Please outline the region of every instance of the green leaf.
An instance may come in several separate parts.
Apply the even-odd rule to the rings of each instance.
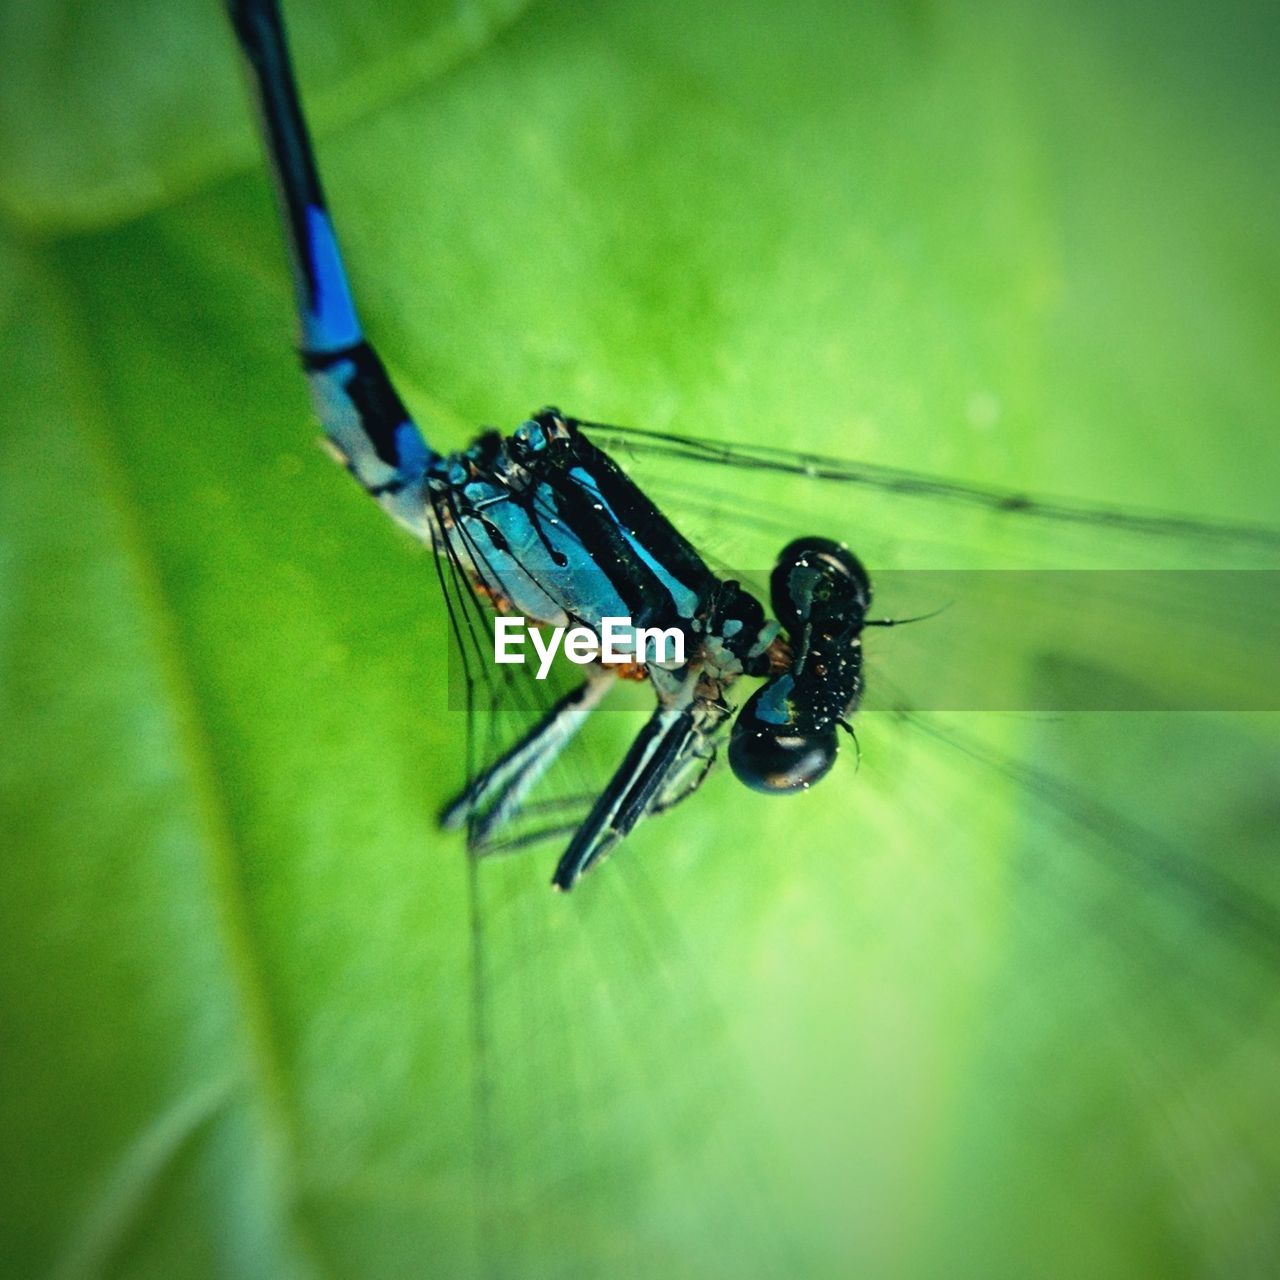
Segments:
[[[6,171],[0,209],[32,230],[44,232],[97,226],[132,217],[257,160],[247,124],[233,41],[220,4],[185,7],[158,0],[122,0],[107,7],[80,6],[69,0],[9,1],[0,8],[0,39],[7,52],[7,73],[0,85],[0,150]],[[346,1],[289,15],[298,48],[317,75],[317,92],[310,95],[312,121],[322,129],[346,122],[423,85],[477,51],[520,12],[524,0],[470,0],[449,4],[426,0],[413,5],[368,7]]]
[[[472,867],[434,817],[462,780],[466,718],[448,702],[447,616],[427,552],[406,542],[318,450],[290,344],[289,290],[265,177],[249,158],[249,108],[216,11],[139,2],[126,7],[8,6],[0,122],[7,229],[0,266],[7,393],[0,428],[0,830],[0,1130],[4,1137],[0,1256],[12,1276],[796,1275],[1264,1275],[1274,1259],[1280,1156],[1271,1121],[1279,1034],[1275,714],[863,715],[860,763],[791,802],[747,794],[727,774],[634,837],[569,898],[545,891],[555,847]],[[549,401],[589,418],[819,450],[968,480],[1259,523],[1275,520],[1277,206],[1271,19],[1263,7],[972,7],[622,3],[605,6],[286,6],[330,194],[368,326],[436,444],[448,448]],[[849,540],[874,571],[944,566],[1259,567],[1242,549],[1136,540],[763,476],[695,476],[675,520],[729,564],[812,526]],[[1035,696],[1197,670],[1187,658],[1048,641],[994,654],[1000,635],[953,628],[955,664],[1005,663]],[[1231,682],[1274,704],[1272,578],[1260,573],[1256,611],[1153,631],[1211,668],[1224,643]],[[886,632],[871,651],[873,688],[912,694]],[[635,713],[605,716],[596,743],[607,767],[635,727]],[[706,491],[732,483],[751,526],[738,534]]]

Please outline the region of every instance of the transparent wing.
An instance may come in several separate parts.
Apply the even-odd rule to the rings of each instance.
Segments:
[[[684,531],[704,523],[703,551],[723,576],[744,579],[766,600],[773,550],[801,532],[836,535],[868,558],[883,620],[918,619],[915,625],[867,632],[867,712],[911,713],[915,724],[934,714],[973,712],[1011,716],[1060,717],[1089,712],[1268,712],[1280,706],[1280,579],[1274,569],[1255,568],[1280,558],[1280,531],[1266,527],[1123,509],[975,487],[931,476],[773,448],[735,445],[594,424],[592,438],[608,446]],[[563,686],[531,681],[525,668],[498,670],[490,659],[487,615],[463,583],[465,566],[456,564],[454,625],[464,660],[461,687],[473,721],[468,779],[475,779],[564,694]],[[531,786],[528,802],[492,849],[522,850],[542,837],[568,834],[607,777],[606,761],[628,741],[625,733],[589,735],[566,752],[546,785]],[[929,549],[947,562],[991,567],[938,569],[905,567],[930,560]],[[771,484],[767,501],[760,501],[759,473],[790,487]],[[1066,563],[1088,568],[1023,567]],[[877,503],[894,514],[878,520]],[[850,490],[867,499],[850,505]]]
[[[519,852],[555,841],[566,847],[625,758],[636,733],[655,709],[655,697],[646,680],[627,680],[602,667],[573,665],[561,656],[547,673],[527,642],[525,663],[497,664],[494,652],[493,611],[476,581],[501,581],[454,509],[438,513],[456,531],[453,539],[438,542],[436,562],[453,638],[449,686],[451,706],[467,714],[467,759],[458,792],[440,814],[445,829],[465,828],[469,853],[478,859]],[[698,737],[674,761],[648,812],[664,811],[694,789],[689,775],[704,763]]]
[[[571,671],[558,664],[546,680],[539,680],[530,665],[499,665],[494,661],[493,610],[476,590],[479,551],[462,535],[457,543],[439,540],[435,560],[441,594],[446,606],[452,639],[448,685],[450,712],[466,714],[465,757],[457,771],[457,792],[441,813],[441,824],[449,829],[465,828],[468,851],[473,857],[519,851],[569,836],[604,778],[586,763],[594,754],[560,750],[550,760],[525,760],[529,782],[495,775],[495,770],[577,684]]]
[[[868,633],[868,703],[854,722],[861,746],[809,795],[786,799],[750,795],[721,769],[688,805],[644,829],[569,902],[548,902],[540,858],[483,864],[478,882],[482,1113],[501,1116],[531,1090],[545,1102],[542,1124],[518,1131],[487,1129],[480,1167],[493,1202],[562,1180],[572,1203],[575,1144],[585,1132],[614,1154],[619,1188],[643,1185],[664,1203],[699,1203],[697,1168],[658,1167],[627,1121],[641,1098],[663,1130],[690,1124],[715,1168],[735,1167],[734,1193],[699,1208],[725,1234],[755,1241],[764,1269],[786,1270],[786,1242],[757,1227],[792,1175],[775,1153],[802,1149],[813,1170],[883,1138],[840,1130],[846,1080],[880,1081],[887,1132],[911,1132],[911,1115],[960,1081],[1007,1106],[969,1117],[975,1132],[1074,1153],[1091,1114],[1147,1116],[1155,1098],[1175,1113],[1167,1156],[1190,1179],[1232,1156],[1234,1135],[1212,1125],[1195,1101],[1207,1043],[1265,1052],[1280,1018],[1271,991],[1280,965],[1280,886],[1273,835],[1280,784],[1276,699],[1275,531],[1009,495],[794,455],[592,432],[718,569],[765,589],[775,551],[800,532],[845,540],[869,565],[884,616],[943,612],[921,623]],[[714,1100],[764,1077],[788,1100],[758,1099],[758,1125],[716,1130]],[[619,1028],[617,974],[646,973],[644,1016]],[[787,1055],[787,1027],[828,1026],[821,1062]],[[938,1082],[901,1080],[897,1065],[921,1060],[914,1035],[927,1035]],[[514,1227],[525,1245],[569,1228],[541,1214]],[[1043,1083],[1071,1077],[1071,1114]],[[926,1032],[909,1021],[922,1007],[936,1012]],[[1223,1067],[1229,1077],[1256,1088],[1257,1074]],[[771,986],[767,957],[785,957]],[[689,1059],[692,1043],[718,1048]]]
[[[1148,802],[1141,786],[1108,788],[1069,760],[1083,741],[1107,746],[1113,779],[1152,776],[1190,796],[1200,792],[1206,759],[1249,759],[1223,788],[1246,808],[1264,805],[1280,778],[1280,751],[1272,734],[1280,690],[1280,529],[989,489],[927,475],[769,447],[721,443],[668,434],[597,428],[670,511],[688,511],[707,526],[704,536],[720,573],[741,577],[766,594],[771,548],[803,532],[837,536],[864,557],[872,574],[879,617],[921,620],[865,634],[867,693],[859,719],[860,773],[819,803],[838,803],[867,786],[890,785],[882,770],[897,768],[895,738],[924,740],[954,775],[972,775],[974,798],[989,790],[996,774],[1012,789],[1014,810],[1061,835],[1136,893],[1176,900],[1200,928],[1217,924],[1258,957],[1274,963],[1280,938],[1272,863],[1242,877],[1220,840]],[[974,799],[955,813],[963,825]],[[679,471],[697,483],[682,487]]]
[[[782,538],[794,536],[798,516],[806,532],[842,537],[873,569],[1074,568],[1280,568],[1280,527],[1131,508],[969,484],[934,475],[783,448],[599,424],[583,424],[592,440],[613,454],[654,496],[671,497],[660,505],[683,510],[682,525],[720,531],[721,554],[743,567],[770,565]]]

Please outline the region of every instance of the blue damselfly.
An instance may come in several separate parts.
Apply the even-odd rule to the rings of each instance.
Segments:
[[[1089,1061],[1101,1023],[1123,1048],[1103,1055],[1107,1079],[1069,1094],[1082,1110],[1097,1096],[1110,1117],[1119,1064],[1145,1069],[1181,1031],[1208,1039],[1274,1016],[1251,989],[1259,970],[1271,981],[1278,957],[1274,879],[1245,842],[1225,851],[1218,838],[1235,808],[1260,827],[1275,769],[1265,725],[1209,713],[1249,702],[1208,685],[1221,678],[1257,688],[1272,666],[1256,652],[1273,633],[1270,580],[1279,544],[1271,528],[1143,513],[1124,504],[1046,498],[805,451],[802,427],[773,432],[745,397],[733,443],[692,435],[681,421],[631,431],[536,413],[513,440],[491,436],[452,464],[483,485],[508,454],[570,439],[602,450],[687,544],[718,582],[737,581],[764,603],[778,550],[804,534],[843,542],[866,565],[887,618],[948,608],[933,621],[868,636],[860,770],[848,750],[807,800],[760,798],[713,774],[675,814],[635,825],[630,848],[569,907],[532,892],[546,874],[538,856],[470,860],[477,1034],[474,1065],[483,1104],[484,1203],[503,1212],[508,1233],[572,1249],[563,1220],[585,1202],[636,1214],[635,1187],[657,1187],[703,1214],[698,1166],[647,1145],[657,1132],[678,1151],[729,1149],[743,1176],[721,1176],[720,1241],[764,1238],[773,1169],[770,1116],[802,1152],[846,1144],[855,1161],[878,1139],[842,1131],[844,1075],[817,1062],[790,1024],[824,1026],[820,1049],[843,1068],[867,1052],[862,1027],[909,1041],[920,992],[951,1016],[949,974],[1005,965],[974,1002],[1031,1011],[1022,1019],[960,1005],[956,1021],[990,1019],[938,1074],[1014,1079],[1024,1106],[970,1120],[976,1130],[1033,1132],[1049,1151],[1076,1114],[1027,1113],[1026,1099],[1043,1096],[1064,1053]],[[488,604],[475,593],[505,594],[405,497],[408,477],[428,464],[374,366],[360,351],[337,389],[322,380],[322,405],[357,476],[396,517],[439,546],[436,561],[456,640],[454,707],[469,709],[467,765],[443,760],[466,789],[447,817],[467,824],[476,855],[531,849],[549,837],[571,843],[632,745],[632,715],[576,717],[606,686],[547,690],[491,664]],[[1011,691],[999,706],[926,687],[941,669],[949,675],[995,670]],[[389,432],[352,434],[340,407],[354,385],[391,415]],[[740,1076],[769,1084],[760,1106],[730,1108],[723,1133],[700,1104],[723,1093],[741,1099]],[[1043,624],[1038,635],[989,623],[1002,583]],[[309,343],[347,345],[358,337],[345,310],[318,310]],[[650,815],[698,784],[709,755],[692,754],[677,787],[653,798]],[[917,1095],[886,1065],[872,1109]],[[564,590],[548,529],[537,586]],[[820,1206],[840,1188],[815,1160],[808,1198]],[[650,690],[625,684],[609,695],[651,717]],[[1091,966],[1107,973],[1102,1017],[1079,973]],[[1179,716],[1161,696],[1177,686],[1204,715]],[[1226,575],[1226,593],[1194,598],[1205,569]],[[272,6],[241,5],[240,21],[274,22]],[[1160,775],[1182,778],[1183,806],[1170,806]],[[453,525],[474,517],[460,495],[444,502]],[[304,327],[313,298],[305,259],[299,275]],[[508,1124],[534,1096],[541,1121]],[[553,761],[547,737],[578,735]],[[291,217],[303,246],[309,233],[305,208]],[[427,403],[430,389],[405,385],[405,401]],[[1010,946],[991,961],[984,929]],[[625,1107],[649,1106],[643,1134]],[[423,662],[441,663],[442,644],[427,642]],[[877,970],[877,939],[896,966]],[[746,1114],[762,1126],[752,1140],[741,1127]],[[771,961],[791,960],[773,986]],[[1095,715],[1103,705],[1146,709]],[[311,373],[332,373],[322,352]]]
[[[864,569],[842,544],[797,528],[776,562],[769,591],[746,591],[736,577],[717,573],[597,441],[629,459],[650,456],[741,471],[745,477],[778,474],[857,492],[928,498],[979,514],[1177,546],[1198,543],[1243,551],[1245,565],[1276,554],[1280,539],[1270,528],[1143,513],[999,491],[783,449],[768,441],[735,444],[579,421],[552,408],[538,412],[507,438],[491,430],[464,451],[443,455],[426,442],[361,328],[316,168],[275,4],[241,0],[230,7],[257,91],[293,267],[303,362],[319,417],[337,457],[388,515],[436,550],[468,686],[496,683],[484,657],[482,600],[548,625],[569,621],[598,629],[603,617],[627,615],[639,626],[679,627],[686,631],[693,656],[676,669],[636,662],[658,696],[658,707],[581,821],[560,821],[552,830],[572,833],[553,880],[566,889],[648,815],[664,811],[697,790],[724,742],[738,778],[762,791],[803,791],[827,773],[862,693],[862,632],[895,620],[867,618],[872,587]],[[445,827],[467,826],[473,854],[522,847],[551,833],[546,828],[513,837],[509,829],[527,811],[525,801],[615,682],[615,672],[599,669],[543,712],[515,743],[501,744],[442,817]],[[737,679],[765,679],[730,725]]]

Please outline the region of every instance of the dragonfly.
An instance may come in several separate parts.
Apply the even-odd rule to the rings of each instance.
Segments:
[[[318,171],[276,0],[230,0],[229,11],[255,94],[292,271],[303,368],[332,453],[385,513],[434,551],[469,692],[476,683],[505,688],[485,658],[485,611],[515,612],[545,626],[584,625],[598,632],[606,618],[625,615],[637,626],[679,629],[687,641],[688,660],[675,665],[646,661],[643,653],[623,670],[601,666],[547,704],[531,709],[523,730],[478,767],[440,817],[444,828],[466,828],[468,849],[476,857],[519,850],[557,835],[569,835],[551,883],[567,891],[646,819],[668,811],[698,790],[724,748],[732,771],[746,786],[775,795],[806,791],[829,774],[866,690],[863,655],[866,631],[928,617],[872,618],[872,578],[857,556],[837,538],[791,530],[762,589],[714,567],[629,473],[637,463],[657,460],[754,478],[768,473],[848,490],[943,502],[994,518],[1109,531],[1119,538],[1193,540],[1246,547],[1266,557],[1280,549],[1280,535],[1268,528],[1101,507],[961,484],[939,477],[792,451],[766,439],[729,444],[682,434],[609,426],[543,408],[506,436],[488,430],[460,452],[441,453],[429,444],[362,327]],[[538,806],[531,797],[622,676],[647,681],[657,706],[596,794]],[[762,682],[735,708],[740,681]],[[519,828],[531,816],[550,816],[550,824]]]

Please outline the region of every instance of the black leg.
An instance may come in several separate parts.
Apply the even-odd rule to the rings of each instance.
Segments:
[[[618,840],[624,837],[647,811],[675,770],[684,763],[692,739],[697,737],[692,709],[659,706],[630,747],[626,756],[559,861],[551,884],[562,891],[571,889],[583,873],[606,854]]]

